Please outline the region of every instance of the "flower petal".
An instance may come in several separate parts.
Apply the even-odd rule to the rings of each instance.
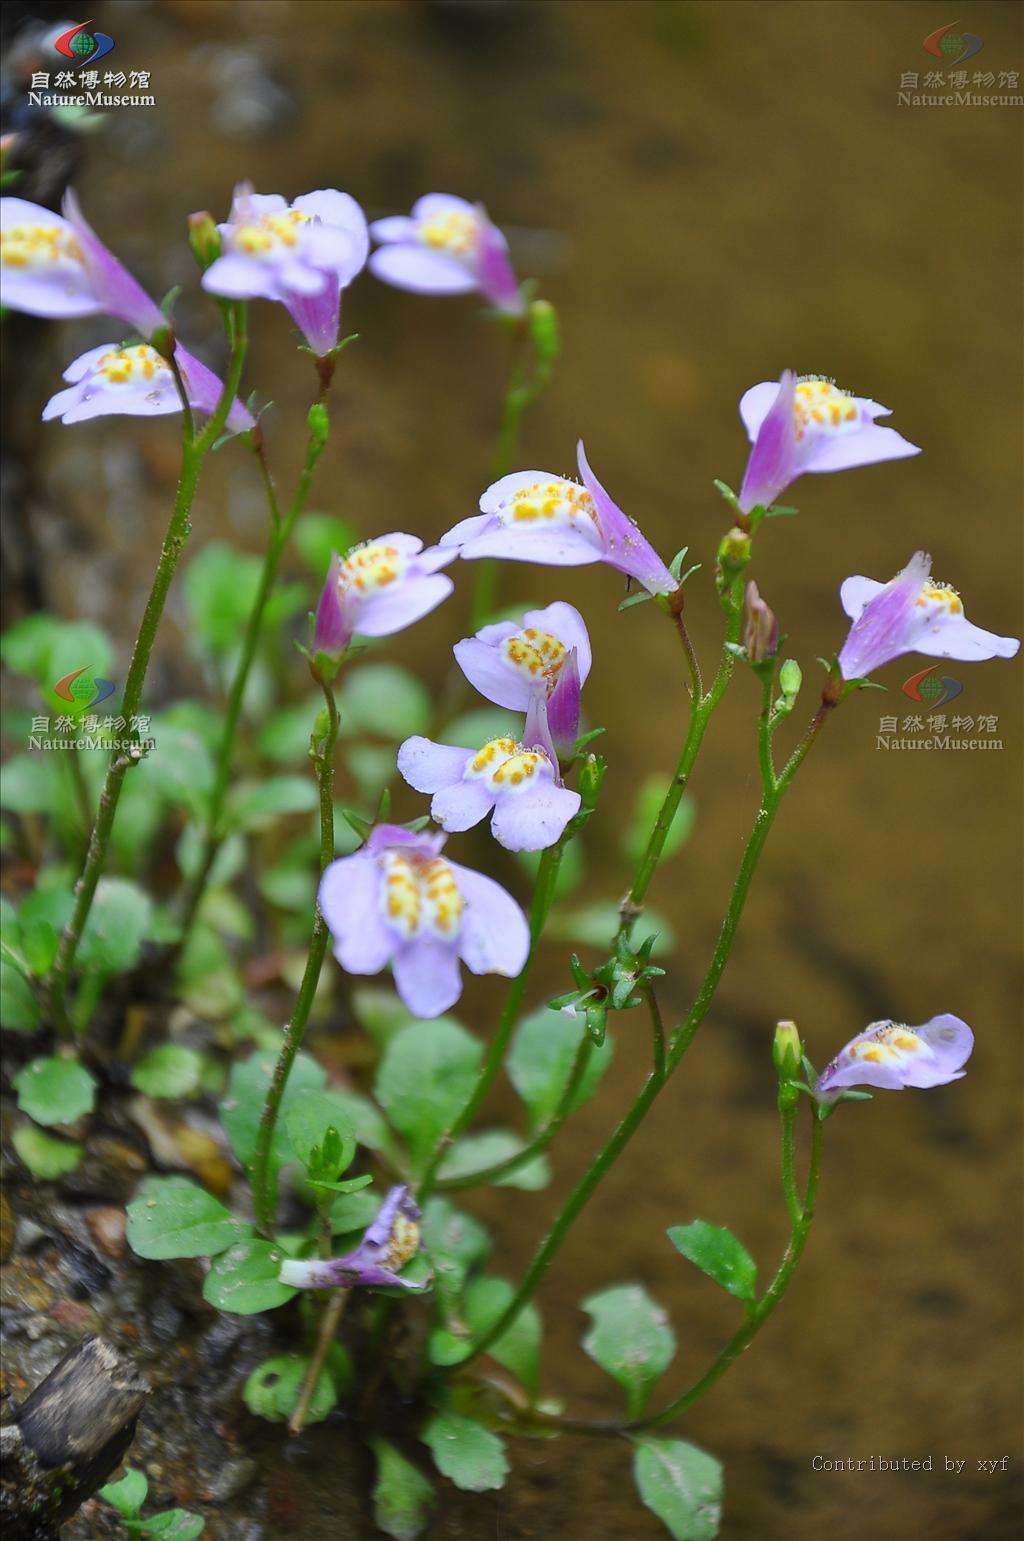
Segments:
[[[806,472],[833,472],[896,459],[911,457],[922,452],[920,447],[912,444],[894,429],[870,423],[863,426],[857,432],[835,438],[821,437],[813,441],[802,469]]]
[[[525,613],[517,629],[535,628],[555,636],[569,651],[575,650],[580,683],[585,683],[591,669],[592,661],[591,645],[587,628],[582,616],[576,608],[566,602],[556,601],[543,608]]]
[[[748,460],[739,496],[739,508],[747,514],[756,506],[769,506],[800,473],[803,462],[795,426],[794,405],[797,380],[794,372],[786,369],[782,376],[773,401],[759,424]],[[764,397],[760,395],[753,410],[748,404],[751,421],[760,410]]]
[[[453,649],[457,663],[468,681],[485,699],[509,710],[525,711],[529,703],[531,692],[530,682],[514,668],[510,667],[497,649],[475,637],[459,641]]]
[[[518,975],[524,966],[529,949],[529,931],[526,919],[519,905],[501,885],[477,871],[451,863],[465,905],[458,947],[465,964],[475,974],[494,972],[510,977]]]
[[[579,810],[581,799],[579,794],[545,780],[526,793],[501,798],[496,805],[491,827],[496,840],[507,849],[514,851],[539,851],[552,845],[559,839],[568,823]]]
[[[633,577],[652,594],[667,594],[675,591],[680,586],[656,551],[643,535],[636,524],[617,506],[592,471],[581,439],[577,446],[578,463],[582,481],[591,495],[596,509],[604,546],[604,560],[617,569]]]
[[[431,802],[431,814],[434,820],[448,832],[460,832],[475,826],[490,812],[494,805],[494,796],[482,780],[460,781],[437,791]]]
[[[414,1016],[428,1020],[442,1014],[458,1001],[462,988],[457,951],[454,945],[430,939],[417,938],[403,947],[391,961],[397,993]]]
[[[471,292],[477,288],[476,276],[456,259],[445,254],[413,243],[399,243],[380,247],[369,258],[369,270],[378,278],[393,285],[416,293],[453,295]]]
[[[203,274],[201,282],[203,288],[212,293],[231,299],[278,299],[278,287],[275,273],[269,266],[252,257],[236,252],[229,252],[217,258]]]
[[[392,590],[374,594],[360,604],[356,619],[356,630],[362,635],[372,637],[390,635],[413,624],[442,603],[454,589],[451,579],[441,574],[420,576],[411,576]]]
[[[884,583],[860,575],[847,578],[840,587],[840,600],[845,613],[854,621],[858,620],[866,606],[885,586]]]
[[[586,565],[602,560],[602,551],[583,531],[567,526],[540,529],[526,526],[505,527],[494,523],[491,528],[461,544],[460,555],[465,559],[492,557],[558,566],[573,566]]]
[[[467,763],[472,753],[463,748],[436,743],[417,734],[405,740],[398,750],[397,765],[400,773],[410,786],[423,793],[433,793],[461,781]]]
[[[380,874],[376,859],[370,852],[364,850],[332,862],[325,870],[319,888],[319,906],[333,937],[335,955],[347,973],[372,974],[379,972],[389,960],[399,941],[385,926],[380,913]]]

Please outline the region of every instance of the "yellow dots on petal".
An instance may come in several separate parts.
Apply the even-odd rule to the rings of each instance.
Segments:
[[[353,588],[360,594],[365,596],[388,588],[404,577],[408,565],[407,560],[395,546],[382,542],[370,542],[353,550],[341,564],[339,582],[343,588]]]
[[[855,430],[860,427],[860,413],[855,399],[827,379],[812,377],[800,381],[795,388],[793,412],[796,435],[799,442],[809,430],[832,437]]]
[[[7,267],[19,269],[77,266],[81,264],[81,252],[73,233],[64,226],[23,224],[10,227],[0,233],[0,261]]]
[[[520,488],[511,495],[498,514],[499,520],[506,525],[532,524],[544,527],[593,528],[597,522],[593,501],[588,491],[565,478],[542,483],[538,482]]]
[[[416,1222],[399,1212],[394,1219],[389,1240],[385,1251],[381,1259],[382,1265],[397,1272],[406,1265],[417,1252],[420,1240],[420,1229]]]
[[[528,628],[501,642],[499,650],[505,662],[532,683],[543,678],[547,684],[548,694],[553,688],[569,651],[557,637],[536,628]]]
[[[307,222],[310,216],[296,209],[290,209],[282,213],[269,214],[235,227],[231,237],[234,248],[250,256],[260,257],[280,254],[282,250],[295,248],[298,243],[297,227]]]
[[[429,248],[460,258],[469,258],[475,251],[479,241],[480,221],[476,215],[468,211],[451,210],[420,221],[416,229],[417,239]]]
[[[506,759],[491,775],[490,780],[495,789],[503,791],[525,790],[538,774],[543,766],[548,763],[546,757],[537,751],[520,749]]]
[[[460,927],[463,902],[452,868],[443,858],[389,851],[383,859],[382,914],[387,924],[409,941],[425,930],[443,939],[452,940],[457,936]]]
[[[170,374],[169,364],[148,344],[138,344],[129,347],[111,350],[101,355],[94,367],[95,374],[108,384],[115,386],[136,383],[141,379],[149,384],[158,376],[166,376]]]
[[[506,760],[516,752],[516,741],[508,736],[492,740],[483,745],[470,762],[468,769],[470,774],[479,775],[489,773],[496,762]]]
[[[936,606],[953,614],[963,614],[963,604],[958,592],[949,585],[932,580],[924,583],[916,602],[919,607]]]

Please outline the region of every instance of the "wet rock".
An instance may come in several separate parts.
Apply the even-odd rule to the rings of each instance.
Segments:
[[[126,1218],[124,1210],[111,1206],[101,1206],[85,1212],[85,1222],[96,1245],[107,1257],[119,1261],[126,1253]]]
[[[227,1503],[246,1489],[255,1479],[258,1469],[258,1462],[252,1457],[241,1457],[226,1462],[209,1483],[204,1497],[207,1502],[218,1504]]]
[[[89,1140],[83,1160],[79,1167],[62,1181],[65,1192],[72,1196],[123,1204],[130,1199],[143,1176],[149,1171],[149,1165],[144,1155],[135,1147],[116,1137],[100,1135]]]
[[[0,1261],[6,1262],[13,1252],[16,1230],[16,1217],[6,1193],[0,1193]]]

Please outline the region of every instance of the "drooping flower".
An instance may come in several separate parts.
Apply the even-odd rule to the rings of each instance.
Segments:
[[[313,650],[337,656],[343,652],[356,632],[366,636],[380,637],[405,629],[440,604],[454,590],[452,580],[438,573],[456,554],[436,546],[425,549],[420,538],[395,531],[354,547],[344,557],[334,553],[316,612]]]
[[[493,812],[491,831],[498,842],[511,851],[538,851],[556,843],[581,806],[580,794],[562,787],[558,762],[548,737],[543,698],[537,694],[531,701],[531,708],[521,742],[509,736],[488,741],[476,752],[415,736],[406,740],[399,749],[397,763],[403,778],[418,791],[432,794],[431,815],[447,832],[465,831]]]
[[[973,1051],[974,1037],[970,1027],[956,1015],[940,1014],[921,1026],[911,1027],[889,1021],[872,1022],[863,1032],[852,1038],[819,1075],[814,1090],[817,1101],[830,1102],[845,1088],[864,1085],[885,1089],[926,1088],[947,1084],[965,1075],[963,1067]]]
[[[9,308],[42,317],[57,319],[104,313],[128,323],[146,338],[167,324],[165,316],[131,275],[98,238],[84,218],[74,192],[69,188],[63,199],[63,217],[46,208],[16,197],[0,198],[0,301]]]
[[[416,1017],[435,1017],[450,1008],[461,994],[460,958],[474,974],[497,973],[513,978],[523,969],[529,946],[528,924],[517,902],[493,879],[441,857],[446,836],[411,832],[399,826],[381,825],[373,829],[365,846],[353,855],[335,860],[325,871],[320,886],[319,905],[334,938],[336,956],[347,973],[372,975],[391,965],[398,994]]]
[[[281,195],[259,195],[246,183],[237,186],[228,222],[219,226],[223,253],[203,273],[202,284],[210,292],[232,299],[268,299],[283,304],[317,356],[328,354],[338,342],[341,293],[365,266],[369,248],[367,224],[361,208],[349,194],[328,188],[298,197],[291,205]]]
[[[454,646],[454,656],[469,682],[487,699],[510,710],[526,712],[538,691],[546,697],[548,721],[556,749],[564,754],[570,750],[579,734],[581,691],[591,669],[591,648],[587,628],[578,610],[560,600],[540,610],[525,613],[518,623],[509,621],[484,626],[471,638],[464,639]]]
[[[162,415],[182,410],[180,397],[170,365],[151,345],[142,343],[124,347],[117,343],[105,343],[79,356],[63,373],[70,386],[52,396],[42,412],[44,421],[59,417],[65,425],[104,415]],[[208,416],[215,411],[223,389],[221,380],[180,344],[175,345],[175,358],[193,411]],[[241,433],[256,426],[252,413],[236,398],[227,416],[226,427]]]
[[[452,295],[478,291],[495,307],[518,315],[524,307],[504,236],[490,220],[484,208],[452,195],[436,193],[419,198],[409,216],[393,216],[373,222],[369,231],[375,241],[382,243],[370,258],[369,268],[377,277],[394,286],[419,293]]]
[[[418,1282],[402,1277],[401,1271],[421,1248],[420,1211],[406,1185],[396,1185],[390,1189],[379,1211],[356,1248],[344,1256],[327,1260],[284,1259],[279,1270],[279,1282],[300,1289],[348,1288],[359,1287],[375,1289],[397,1287],[418,1292],[429,1289],[432,1281],[428,1279]]]
[[[878,425],[875,420],[891,411],[874,401],[849,395],[827,379],[812,376],[800,378],[787,369],[779,382],[764,382],[749,389],[740,400],[740,413],[752,445],[739,496],[739,509],[748,514],[757,505],[769,507],[792,482],[806,472],[830,472],[915,455],[921,451],[891,428]]]
[[[1020,648],[1018,639],[998,636],[967,621],[959,594],[947,585],[935,582],[930,576],[931,558],[918,551],[898,575],[885,584],[860,575],[845,579],[840,590],[841,604],[853,623],[838,658],[844,679],[862,678],[897,657],[910,652],[962,661],[982,661],[996,656],[1012,658]]]
[[[480,499],[481,514],[461,521],[442,537],[441,546],[456,546],[463,558],[494,557],[560,566],[577,566],[602,561],[633,578],[654,595],[674,592],[679,584],[634,522],[616,505],[592,473],[581,441],[576,448],[582,484],[543,471],[514,472],[491,485]]]

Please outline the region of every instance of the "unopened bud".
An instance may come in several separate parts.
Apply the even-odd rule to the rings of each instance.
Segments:
[[[323,404],[318,402],[310,407],[307,419],[307,424],[311,440],[317,451],[322,450],[328,439],[330,423],[327,409]]]
[[[741,572],[749,562],[751,554],[751,539],[749,534],[735,525],[729,530],[720,543],[718,554],[718,563],[723,573],[734,574]]]
[[[549,364],[557,360],[561,351],[560,328],[557,313],[549,301],[538,299],[531,303],[528,314],[530,335],[539,360]]]
[[[774,1064],[780,1079],[789,1080],[795,1078],[801,1072],[803,1053],[801,1039],[795,1023],[791,1021],[782,1021],[776,1024],[772,1051]]]
[[[221,254],[221,237],[211,214],[207,211],[194,212],[188,216],[188,238],[191,249],[201,271],[205,272]]]
[[[579,773],[579,789],[584,807],[592,807],[596,802],[607,768],[607,761],[601,756],[592,753],[586,755],[581,765]]]
[[[745,597],[745,620],[743,641],[748,661],[752,664],[759,664],[774,657],[778,647],[778,624],[775,615],[760,595],[756,583],[751,580],[747,583]]]
[[[779,672],[778,681],[785,709],[791,710],[801,689],[802,681],[802,671],[796,660],[788,659],[783,664]]]

